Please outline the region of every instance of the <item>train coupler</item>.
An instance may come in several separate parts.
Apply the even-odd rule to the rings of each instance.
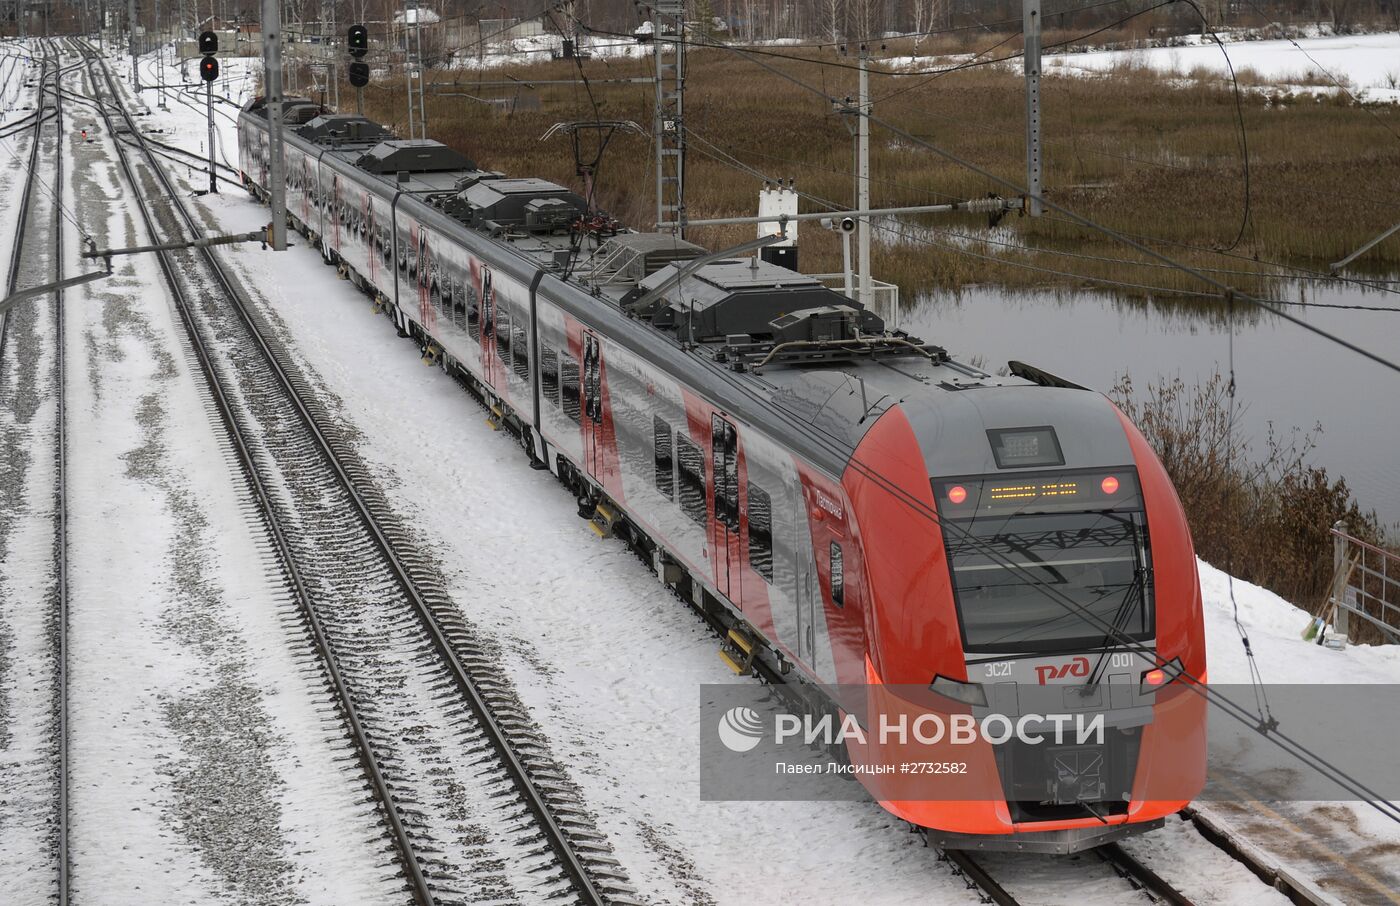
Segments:
[[[600,501],[595,508],[589,523],[589,529],[601,538],[610,537],[614,532],[615,527],[620,520],[620,513],[608,503]]]
[[[719,651],[719,658],[736,674],[742,676],[751,674],[756,653],[754,641],[738,627],[730,629]]]

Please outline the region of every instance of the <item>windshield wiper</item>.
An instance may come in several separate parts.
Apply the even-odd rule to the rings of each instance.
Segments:
[[[1087,685],[1095,685],[1099,683],[1101,674],[1111,655],[1123,647],[1118,640],[1123,634],[1127,624],[1137,606],[1144,598],[1145,585],[1148,569],[1139,565],[1135,570],[1134,579],[1129,586],[1108,630],[1101,644],[1106,646],[1089,677]]]

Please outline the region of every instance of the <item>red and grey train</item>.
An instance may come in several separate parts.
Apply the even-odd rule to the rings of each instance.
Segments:
[[[875,313],[808,276],[758,257],[727,258],[670,235],[625,230],[560,184],[485,170],[440,142],[398,140],[377,123],[294,99],[286,102],[284,170],[289,221],[382,306],[399,330],[482,395],[497,422],[517,432],[534,465],[557,473],[602,530],[621,530],[650,557],[659,577],[733,628],[728,659],[741,669],[750,656],[819,690],[846,684],[931,687],[967,704],[1015,709],[1015,688],[1060,686],[1103,690],[1111,729],[1097,760],[1119,783],[1019,783],[1010,757],[1052,759],[1055,751],[983,753],[1002,792],[968,801],[884,798],[887,810],[925,829],[939,845],[1069,852],[1155,825],[1184,805],[1204,781],[1205,730],[1199,709],[1170,707],[1160,683],[1204,681],[1206,670],[1201,597],[1189,531],[1174,488],[1143,436],[1106,397],[1017,362],[1001,377],[956,361],[941,348],[885,327]],[[242,180],[265,199],[269,172],[266,111],[257,98],[238,117]],[[1172,772],[1174,782],[1153,788],[1154,773]]]

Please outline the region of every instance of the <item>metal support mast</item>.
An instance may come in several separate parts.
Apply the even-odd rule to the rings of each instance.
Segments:
[[[859,211],[868,211],[870,206],[870,123],[871,105],[869,95],[869,50],[867,45],[861,44],[859,56],[858,138],[857,184],[858,192],[856,206]],[[873,301],[870,254],[871,250],[871,218],[867,215],[858,219],[858,242],[859,302],[867,308],[871,308]]]
[[[685,13],[683,0],[654,0],[652,24],[656,95],[653,130],[656,159],[656,181],[657,223],[675,221],[674,233],[679,238],[684,238],[687,218],[684,197],[684,176],[686,144],[683,121],[683,100],[685,59],[684,30]]]
[[[285,185],[283,157],[282,114],[281,5],[275,0],[262,0],[262,26],[264,49],[264,83],[265,105],[269,130],[269,186],[272,216],[270,241],[273,249],[280,251],[287,248]]]
[[[1041,30],[1041,0],[1023,0],[1024,70],[1027,94],[1026,141],[1026,181],[1028,196],[1026,212],[1034,218],[1042,215],[1042,206],[1039,200],[1042,193],[1041,181],[1042,173],[1040,123]]]
[[[209,186],[208,193],[213,194],[218,194],[216,167],[216,141],[212,91],[212,81],[206,81],[206,109],[208,136],[208,166]]]
[[[416,50],[418,87],[419,123],[423,139],[427,139],[427,124],[424,93],[425,95],[426,77],[421,38],[422,0],[418,0],[414,16],[414,37]]]
[[[136,32],[137,25],[136,20],[136,0],[128,0],[127,4],[128,32],[128,49],[132,66],[132,84],[139,97],[140,87],[139,73],[137,63],[138,57],[137,53]]]

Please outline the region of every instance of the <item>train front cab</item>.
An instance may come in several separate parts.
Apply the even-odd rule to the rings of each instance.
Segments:
[[[852,752],[852,759],[897,765],[907,758],[964,763],[969,777],[866,783],[889,811],[928,830],[930,841],[942,847],[1072,852],[1155,826],[1188,803],[1205,784],[1205,699],[1187,685],[1206,676],[1200,593],[1193,550],[1183,511],[1166,473],[1141,434],[1104,396],[1078,389],[1013,386],[969,390],[935,407],[898,406],[883,415],[859,445],[842,482],[861,533],[869,589],[867,713],[897,710],[937,689],[936,707],[973,715],[1047,713],[1046,703],[1094,702],[1107,731],[1097,752],[1070,737],[1062,744],[988,743]],[[1075,772],[1098,756],[1099,776]]]

